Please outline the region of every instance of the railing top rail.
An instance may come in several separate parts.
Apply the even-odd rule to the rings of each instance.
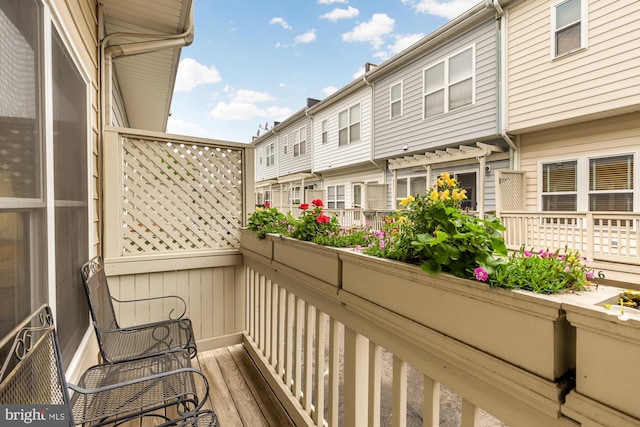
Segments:
[[[133,137],[143,139],[155,140],[161,142],[178,142],[197,143],[197,144],[234,149],[251,150],[255,150],[254,146],[247,143],[234,142],[230,141],[203,138],[199,137],[174,134],[153,131],[116,127],[106,127],[105,132],[114,132],[124,136]]]

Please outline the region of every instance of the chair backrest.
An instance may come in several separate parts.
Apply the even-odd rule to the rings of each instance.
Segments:
[[[35,312],[0,341],[0,353],[2,357],[2,366],[0,370],[0,403],[10,405],[65,405],[69,408],[70,401],[61,361],[61,357],[50,308],[44,305]]]
[[[104,268],[103,260],[99,255],[90,260],[81,267],[81,273],[88,302],[92,318],[96,327],[104,331],[119,329],[107,280]]]

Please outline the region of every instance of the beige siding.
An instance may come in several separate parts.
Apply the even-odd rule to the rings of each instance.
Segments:
[[[127,300],[156,297],[166,295],[177,295],[185,300],[187,307],[186,317],[191,319],[196,339],[200,350],[210,349],[214,338],[239,332],[244,329],[244,285],[240,267],[232,265],[207,268],[195,268],[186,270],[166,271],[122,275],[109,277],[109,285],[114,298]],[[170,316],[171,305],[164,306],[162,302],[142,302],[116,307],[120,326],[127,326],[155,321]]]
[[[507,65],[509,124],[510,131],[539,128],[627,112],[640,110],[640,69],[637,65],[640,60],[640,2],[632,0],[608,1],[589,0],[588,9],[588,48],[553,60],[550,55],[551,21],[551,6],[557,2],[536,0],[520,2],[508,11],[508,56]]]
[[[527,197],[526,202],[527,210],[538,210],[539,195],[538,190],[538,174],[539,162],[575,158],[575,156],[604,155],[630,152],[640,149],[640,113],[633,113],[608,119],[595,120],[584,124],[573,125],[521,135],[521,170],[526,172]]]

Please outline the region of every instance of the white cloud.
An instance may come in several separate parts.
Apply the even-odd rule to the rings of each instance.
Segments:
[[[272,106],[265,109],[266,115],[271,118],[277,121],[281,121],[287,118],[293,114],[293,111],[287,107],[282,107]]]
[[[348,3],[348,0],[318,0],[318,3],[321,4],[330,5],[336,3]]]
[[[477,0],[402,0],[403,4],[409,5],[418,12],[446,18],[449,19],[453,19],[480,2]]]
[[[388,47],[391,53],[394,55],[398,53],[412,45],[426,36],[422,33],[417,34],[395,35],[395,43]]]
[[[348,42],[370,42],[374,48],[379,48],[383,43],[383,36],[392,32],[396,21],[385,14],[378,13],[373,15],[370,21],[363,23],[357,25],[352,31],[342,34],[343,41]]]
[[[347,9],[343,9],[337,8],[334,9],[330,12],[320,16],[320,18],[330,20],[328,21],[336,22],[341,19],[348,19],[353,18],[359,15],[359,10],[353,7],[349,6]]]
[[[236,120],[236,121],[253,119],[254,118],[267,118],[277,120],[281,120],[291,115],[292,111],[288,108],[280,107],[274,105],[260,106],[259,103],[271,103],[277,99],[268,93],[245,89],[240,89],[236,91],[228,91],[228,100],[218,102],[209,113],[212,118],[220,120],[229,121]]]
[[[282,82],[277,85],[281,88],[282,88],[286,87],[286,83]]]
[[[276,98],[267,93],[261,92],[245,89],[240,89],[232,94],[230,98],[234,103],[248,103],[265,102],[274,101]]]
[[[175,92],[189,92],[199,85],[221,82],[221,77],[217,69],[213,66],[207,67],[199,63],[195,59],[189,58],[185,58],[180,61],[177,73],[175,88]]]
[[[329,87],[325,87],[322,91],[326,96],[329,96],[334,93],[338,90],[337,88],[332,86],[327,86]]]
[[[247,120],[256,117],[264,117],[266,114],[264,110],[253,104],[246,102],[235,102],[227,103],[220,101],[210,113],[211,117],[220,120]]]
[[[354,80],[359,78],[363,76],[365,73],[365,68],[363,67],[361,67],[358,71],[353,74],[352,77]]]
[[[280,17],[273,17],[269,22],[270,25],[278,24],[282,26],[282,28],[290,30],[293,28],[282,18]]]
[[[167,131],[170,133],[183,135],[200,136],[206,136],[206,131],[200,124],[195,122],[191,122],[184,120],[171,116],[168,120],[167,127]]]
[[[313,29],[303,34],[299,35],[295,38],[295,43],[298,44],[307,44],[315,41],[316,39],[315,29]]]

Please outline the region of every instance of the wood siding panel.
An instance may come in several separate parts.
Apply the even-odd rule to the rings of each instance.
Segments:
[[[614,2],[601,2],[590,0],[589,4],[588,23],[588,48],[553,60],[550,56],[550,26],[552,1],[532,1],[520,2],[508,11],[508,55],[507,66],[509,122],[510,131],[539,128],[624,112],[640,110],[640,69],[636,64],[640,59],[640,2],[629,0]]]
[[[278,174],[277,164],[278,162],[278,136],[272,134],[271,136],[255,145],[255,168],[256,166],[255,178],[256,182],[277,178]],[[276,148],[275,161],[274,165],[267,166],[266,161],[266,147],[273,142]]]
[[[235,267],[231,266],[219,267],[115,276],[109,276],[109,286],[114,297],[120,299],[137,299],[163,295],[177,295],[183,298],[188,306],[185,317],[191,318],[197,342],[202,343],[220,336],[243,331],[244,326],[236,322],[236,311],[243,303],[243,295],[237,284]],[[116,313],[122,327],[168,318],[171,307],[153,302],[136,303],[134,309],[121,309],[116,306]]]
[[[526,210],[538,210],[538,165],[540,161],[547,161],[567,159],[588,155],[605,155],[619,153],[627,153],[633,150],[637,150],[640,145],[640,113],[634,113],[596,121],[526,134],[521,137],[521,170],[526,172]]]
[[[366,87],[347,97],[343,100],[321,111],[314,114],[313,138],[314,142],[314,171],[320,172],[341,167],[345,167],[368,161],[371,157],[371,111],[372,107],[371,96],[371,89]],[[344,146],[338,146],[338,113],[342,111],[360,102],[361,124],[360,141]],[[328,140],[327,144],[322,144],[322,123],[326,119],[328,126]]]
[[[408,154],[422,152],[442,146],[449,146],[494,135],[497,133],[496,25],[494,20],[489,20],[419,59],[376,82],[374,93],[376,107],[374,124],[375,128],[374,159],[383,159]],[[430,119],[423,119],[423,70],[427,67],[475,43],[476,67],[476,104]],[[403,116],[390,119],[389,106],[389,86],[401,81],[403,82]],[[409,147],[408,153],[401,149],[406,143]]]
[[[277,155],[279,159],[278,166],[278,176],[284,176],[299,172],[311,170],[312,164],[311,162],[313,145],[312,142],[312,122],[309,118],[305,117],[294,122],[278,132],[279,140],[279,144],[277,148]],[[299,130],[302,126],[307,126],[306,131],[307,145],[305,154],[294,157],[294,133]],[[285,144],[287,148],[286,154],[284,151]]]

